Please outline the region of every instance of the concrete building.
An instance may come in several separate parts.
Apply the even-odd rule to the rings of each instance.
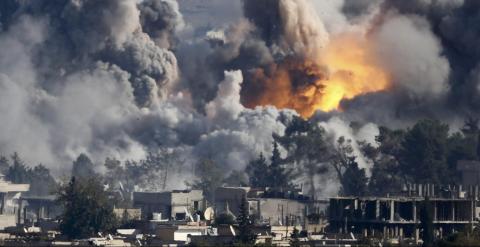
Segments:
[[[140,208],[142,212],[142,218],[145,219],[168,220],[186,220],[187,218],[186,210],[192,215],[199,211],[203,213],[206,208],[206,204],[202,190],[172,190],[174,191],[162,192],[134,192],[133,197],[133,203],[135,208]]]
[[[61,215],[63,211],[60,205],[56,201],[56,196],[52,195],[48,196],[22,196],[19,200],[19,208],[23,211],[21,211],[19,216],[18,223],[34,222],[38,222],[41,220],[48,220],[53,219]]]
[[[452,233],[463,229],[467,226],[472,226],[478,222],[478,210],[477,205],[478,191],[472,187],[464,191],[461,186],[458,187],[442,188],[432,185],[419,185],[417,186],[409,186],[410,188],[403,196],[387,197],[338,197],[330,199],[329,215],[328,216],[330,232],[347,233],[351,232],[369,237],[392,238],[411,238],[417,240],[419,239],[420,215],[421,210],[427,196],[433,209],[433,220],[436,236],[441,236]]]
[[[0,230],[4,229],[7,227],[15,226],[17,222],[18,216],[20,211],[19,200],[21,193],[29,191],[30,184],[15,184],[5,181],[3,174],[0,174]]]
[[[327,201],[314,201],[307,197],[296,191],[283,193],[270,193],[266,190],[247,187],[221,187],[216,189],[215,196],[215,210],[217,215],[224,212],[230,212],[236,216],[238,215],[242,198],[247,198],[249,205],[249,213],[255,217],[258,222],[268,224],[273,226],[290,225],[300,225],[305,226],[307,216],[318,211],[322,206],[326,209]]]

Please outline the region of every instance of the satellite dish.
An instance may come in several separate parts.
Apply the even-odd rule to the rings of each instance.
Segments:
[[[209,207],[205,210],[204,214],[204,218],[207,220],[213,220],[214,218],[214,209],[212,207]]]

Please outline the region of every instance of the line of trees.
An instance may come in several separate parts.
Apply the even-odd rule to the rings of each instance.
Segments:
[[[27,192],[26,195],[33,196],[45,196],[53,194],[57,190],[57,185],[56,181],[51,174],[49,169],[44,166],[45,165],[39,164],[32,167],[25,162],[19,155],[18,153],[13,153],[9,158],[5,156],[0,156],[0,173],[4,175],[6,180],[11,182],[16,183],[30,184],[30,191]]]
[[[274,136],[275,141],[272,155],[269,161],[262,152],[257,158],[251,161],[245,171],[249,178],[249,185],[255,187],[277,187],[290,188],[296,177],[301,176],[306,178],[312,195],[315,195],[316,187],[315,177],[327,174],[336,174],[341,186],[339,194],[358,196],[369,194],[374,195],[382,195],[394,191],[399,191],[405,183],[416,183],[452,184],[459,183],[456,169],[456,165],[459,160],[479,160],[480,154],[480,135],[479,120],[471,118],[467,119],[464,126],[459,132],[451,133],[448,125],[437,120],[430,119],[420,120],[410,128],[404,129],[391,129],[381,126],[375,144],[363,142],[359,143],[361,153],[372,165],[370,178],[367,173],[357,162],[358,158],[353,149],[351,140],[341,137],[336,141],[336,145],[331,145],[332,141],[328,139],[323,128],[313,122],[295,117],[287,128],[284,136]],[[279,146],[286,150],[287,156],[282,159],[278,155]],[[356,128],[354,123],[351,128]]]

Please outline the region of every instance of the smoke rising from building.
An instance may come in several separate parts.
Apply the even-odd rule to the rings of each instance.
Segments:
[[[368,1],[338,0],[321,1],[311,0],[235,0],[230,4],[217,0],[194,1],[190,0],[63,0],[59,1],[6,0],[0,2],[0,152],[6,154],[18,151],[30,162],[42,162],[60,175],[70,169],[71,163],[80,153],[86,153],[100,165],[107,156],[123,159],[140,159],[148,152],[163,147],[174,148],[189,165],[202,158],[213,159],[228,170],[241,169],[261,152],[271,153],[273,134],[282,135],[292,116],[299,115],[317,122],[332,136],[332,146],[336,137],[345,136],[353,140],[373,143],[378,130],[377,125],[406,126],[419,118],[432,117],[455,123],[466,114],[475,115],[479,105],[480,79],[478,37],[480,33],[477,26],[479,2],[472,0],[457,1],[389,0]],[[369,161],[359,156],[359,166],[369,168]],[[351,121],[359,122],[362,127],[356,130],[349,127]]]

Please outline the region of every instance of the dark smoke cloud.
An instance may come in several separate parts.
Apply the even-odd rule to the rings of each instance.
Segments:
[[[426,1],[422,0],[408,1],[394,0],[372,1],[354,1],[346,0],[342,10],[351,19],[371,13],[373,7],[378,9],[374,27],[370,30],[377,39],[376,47],[383,50],[384,63],[388,64],[394,72],[394,79],[400,82],[400,86],[389,97],[381,97],[377,94],[360,97],[344,104],[348,114],[363,115],[365,120],[383,118],[382,125],[391,122],[412,122],[419,118],[430,117],[438,118],[448,122],[455,122],[467,115],[478,115],[479,98],[477,70],[480,52],[478,42],[480,30],[476,24],[480,18],[479,11],[480,5],[478,1],[462,0],[447,1],[441,0]],[[387,102],[390,107],[373,114],[361,110],[362,106],[368,110],[370,105],[384,106]],[[428,92],[428,95],[419,96],[420,91]],[[408,69],[407,63],[413,67]],[[383,102],[378,100],[384,98]],[[418,69],[416,73],[414,67]]]
[[[169,48],[174,45],[175,45],[176,41],[175,33],[177,29],[180,29],[184,25],[182,15],[179,11],[178,3],[174,0],[150,0],[146,1],[142,1],[139,6],[140,13],[140,19],[143,31],[149,35],[155,42],[159,46],[163,48]]]
[[[99,163],[108,156],[124,159],[141,159],[146,152],[166,147],[171,148],[190,164],[201,158],[212,158],[227,169],[242,169],[248,161],[260,152],[270,153],[273,133],[282,135],[288,122],[296,113],[289,109],[281,110],[271,107],[245,108],[246,98],[260,94],[263,86],[251,77],[259,68],[269,77],[281,66],[306,59],[321,51],[331,38],[343,32],[354,32],[367,38],[373,45],[377,61],[391,73],[393,86],[388,91],[366,94],[342,102],[342,112],[319,112],[313,119],[325,128],[332,141],[342,135],[354,140],[373,142],[378,130],[375,124],[394,126],[407,126],[419,118],[434,117],[453,123],[465,113],[475,113],[479,106],[480,78],[479,17],[480,2],[473,0],[456,1],[436,0],[319,1],[313,0],[245,0],[241,1],[205,0],[102,0],[0,0],[0,123],[0,154],[18,151],[31,161],[42,162],[62,173],[80,153],[86,153]],[[301,87],[312,81],[311,75],[293,71],[294,85]],[[357,131],[349,127],[350,120],[366,124]],[[369,167],[368,161],[359,156],[362,167]]]
[[[227,169],[240,169],[258,153],[271,151],[272,133],[282,134],[286,124],[285,120],[294,115],[292,111],[280,111],[274,108],[250,110],[241,105],[239,92],[243,77],[240,71],[226,72],[233,60],[237,59],[241,45],[250,31],[250,24],[245,22],[226,32],[227,45],[213,47],[211,39],[189,38],[191,42],[180,42],[176,35],[182,35],[183,21],[176,1],[138,1],[132,0],[22,1],[8,0],[1,3],[2,28],[0,32],[0,109],[2,130],[0,130],[0,153],[7,154],[18,150],[30,163],[41,162],[53,169],[56,174],[64,174],[79,153],[87,153],[98,165],[109,155],[123,160],[144,158],[146,152],[169,147],[190,165],[202,158],[212,158]],[[192,174],[177,174],[179,183],[171,186],[183,186],[183,178]],[[181,60],[181,74],[177,65],[177,55]],[[205,84],[213,86],[203,88],[201,78]],[[213,61],[225,61],[207,63],[209,57]]]

